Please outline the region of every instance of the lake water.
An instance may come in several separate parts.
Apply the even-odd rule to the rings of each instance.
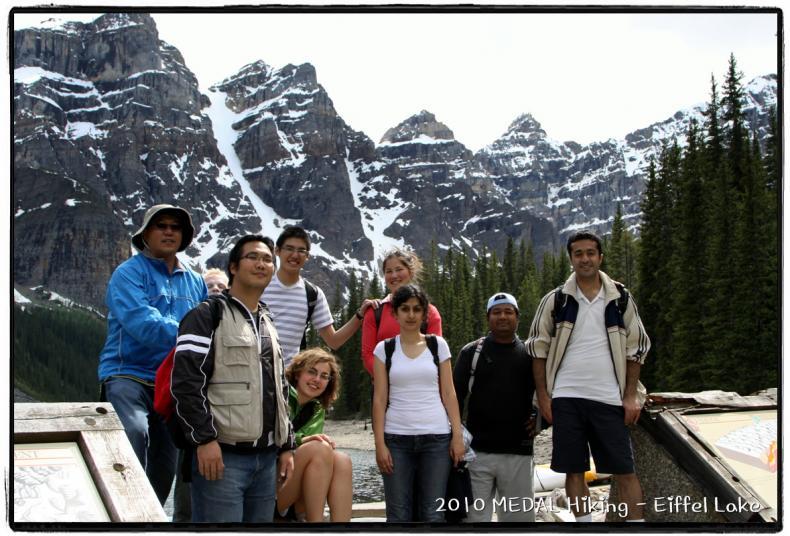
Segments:
[[[377,466],[375,458],[375,451],[352,449],[338,449],[349,455],[352,461],[353,503],[362,503],[382,501],[384,500],[382,479]],[[165,513],[169,519],[172,519],[173,507],[173,492],[174,486],[164,506]]]

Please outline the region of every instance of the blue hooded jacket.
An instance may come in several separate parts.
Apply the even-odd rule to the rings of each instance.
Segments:
[[[141,253],[133,256],[116,268],[109,282],[105,301],[109,311],[107,340],[99,358],[98,374],[100,382],[113,375],[128,375],[153,383],[157,369],[167,354],[175,345],[180,320],[203,300],[207,298],[207,287],[201,275],[177,265],[171,275],[164,260],[149,257]]]

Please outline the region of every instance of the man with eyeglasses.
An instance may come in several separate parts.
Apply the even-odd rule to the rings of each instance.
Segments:
[[[495,509],[498,522],[535,522],[535,513],[532,505],[533,491],[533,441],[535,422],[532,412],[534,385],[531,359],[516,333],[519,319],[519,309],[516,299],[508,293],[496,293],[487,302],[488,335],[469,343],[461,350],[454,369],[453,380],[462,416],[465,404],[468,409],[465,424],[472,436],[471,446],[477,456],[469,465],[472,493],[479,507],[471,508],[466,512],[465,522],[490,522]]]
[[[202,302],[180,324],[171,380],[171,390],[175,403],[175,415],[187,440],[196,450],[191,463],[192,521],[211,523],[248,523],[271,522],[273,518],[277,480],[283,484],[292,474],[295,443],[288,412],[288,389],[277,331],[260,296],[271,280],[274,269],[271,239],[258,235],[249,235],[240,239],[231,250],[228,261],[229,289]]]
[[[352,318],[338,330],[335,330],[331,313],[324,293],[320,288],[301,277],[301,271],[309,257],[310,241],[308,234],[303,228],[296,226],[287,226],[277,239],[275,253],[279,260],[279,268],[264,292],[263,299],[271,312],[280,337],[286,367],[300,350],[306,347],[305,333],[309,321],[327,345],[334,350],[338,349],[361,327],[366,309],[371,306],[377,306],[378,300],[365,300]]]
[[[175,254],[188,248],[195,233],[189,213],[182,208],[167,204],[159,204],[150,208],[145,214],[142,225],[132,238],[132,245],[140,252],[119,265],[111,276],[106,293],[108,331],[104,347],[99,356],[98,376],[101,383],[100,400],[111,402],[124,427],[127,436],[161,504],[165,503],[175,475],[177,452],[166,426],[153,408],[155,374],[160,364],[175,344],[180,319],[207,296],[207,288],[201,276],[181,264]]]

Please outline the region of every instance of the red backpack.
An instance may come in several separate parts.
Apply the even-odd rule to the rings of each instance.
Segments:
[[[189,444],[184,437],[179,424],[172,417],[175,410],[175,402],[171,390],[171,381],[175,355],[177,347],[173,347],[156,370],[154,391],[154,409],[164,420],[177,447],[182,449]],[[222,317],[221,297],[211,297],[207,298],[212,316],[212,330],[216,330]]]
[[[175,346],[167,355],[160,365],[156,372],[154,392],[154,410],[167,422],[169,422],[175,409],[175,403],[170,389],[171,385],[171,378],[176,348]]]

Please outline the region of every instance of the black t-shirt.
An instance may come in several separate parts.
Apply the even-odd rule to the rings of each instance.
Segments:
[[[496,343],[490,335],[486,338],[475,369],[475,378],[471,395],[467,396],[471,365],[477,344],[477,340],[465,346],[461,351],[454,370],[453,377],[461,414],[468,403],[468,415],[465,423],[473,437],[472,448],[482,452],[532,455],[532,441],[526,428],[532,412],[532,401],[534,389],[531,358],[527,353],[522,341],[517,338],[509,344]]]

